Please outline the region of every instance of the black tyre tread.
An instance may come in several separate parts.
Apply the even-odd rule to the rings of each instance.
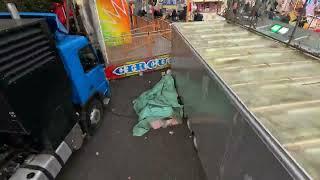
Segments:
[[[104,108],[103,103],[99,100],[95,98],[91,100],[85,108],[83,108],[81,118],[84,123],[85,125],[86,123],[86,130],[89,135],[93,135],[95,132],[99,127],[102,122],[104,115]],[[96,125],[92,125],[90,121],[90,116],[91,111],[96,105],[100,109],[101,115],[101,119]]]

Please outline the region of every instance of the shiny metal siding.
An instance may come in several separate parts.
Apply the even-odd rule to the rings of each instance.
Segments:
[[[298,166],[304,170],[314,179],[320,179],[320,134],[320,65],[319,60],[279,43],[253,33],[234,25],[226,23],[223,19],[219,21],[188,23],[179,23],[174,25],[174,28],[183,38],[207,66],[206,67],[207,71],[212,71],[222,80],[235,96],[266,130],[281,146]],[[173,63],[173,72],[176,66],[180,72],[183,65],[186,72],[189,69],[188,64],[182,65],[177,65],[183,63],[183,57],[174,50],[173,54],[175,59]],[[199,93],[203,94],[206,90],[202,82]],[[192,77],[195,72],[191,70],[189,76]],[[179,76],[178,74],[177,86],[179,91]],[[188,99],[183,93],[182,91],[182,98]],[[173,49],[176,47],[173,41]]]

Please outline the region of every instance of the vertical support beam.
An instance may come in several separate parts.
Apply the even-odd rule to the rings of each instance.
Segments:
[[[193,2],[190,0],[188,0],[186,1],[187,5],[186,20],[187,22],[191,20],[192,7],[191,3]]]
[[[76,28],[77,33],[80,33],[81,30],[79,24],[77,16],[77,12],[78,13],[76,4],[75,0],[72,0],[72,3],[73,17]]]
[[[65,8],[66,16],[66,28],[68,31],[69,33],[70,29],[70,21],[69,23],[70,17],[69,18],[70,12],[70,0],[66,0],[66,10]]]
[[[99,43],[100,49],[105,58],[105,62],[108,64],[110,63],[107,52],[106,45],[104,39],[102,30],[100,24],[101,22],[98,14],[98,10],[96,6],[96,0],[87,0],[87,1],[89,4],[92,14],[93,23],[94,29],[97,35],[97,38]]]
[[[9,11],[12,18],[13,19],[21,19],[21,18],[15,5],[16,4],[11,3],[7,3],[7,5],[8,11]]]
[[[78,13],[79,13],[81,18],[81,22],[85,31],[87,35],[90,40],[91,43],[93,43],[97,41],[96,37],[95,36],[95,32],[91,23],[90,22],[89,12],[87,11],[88,7],[85,1],[86,0],[76,0],[75,2],[77,5],[79,9]]]
[[[289,35],[289,40],[287,44],[290,44],[292,40],[294,37],[294,35],[298,26],[302,19],[303,14],[306,12],[306,8],[307,4],[308,1],[306,0],[304,4],[301,12],[299,12],[300,14],[297,20],[294,28],[290,36]]]

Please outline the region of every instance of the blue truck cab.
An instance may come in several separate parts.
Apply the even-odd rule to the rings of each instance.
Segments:
[[[79,112],[81,121],[80,123],[83,129],[89,133],[95,129],[103,117],[104,106],[108,104],[110,96],[110,90],[109,83],[105,76],[104,69],[104,60],[98,58],[96,50],[92,47],[87,38],[87,37],[79,35],[70,35],[63,25],[60,22],[55,14],[51,13],[19,13],[22,19],[29,18],[45,18],[49,28],[54,37],[55,44],[61,61],[63,61],[65,70],[70,80],[72,91],[72,101]],[[0,13],[0,19],[9,18],[11,17],[9,13]]]

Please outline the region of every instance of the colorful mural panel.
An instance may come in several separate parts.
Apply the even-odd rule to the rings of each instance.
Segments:
[[[96,0],[96,2],[100,23],[100,24],[104,39],[107,46],[116,46],[128,43],[131,43],[130,22],[130,18],[128,9],[128,5],[126,1],[127,0]]]

